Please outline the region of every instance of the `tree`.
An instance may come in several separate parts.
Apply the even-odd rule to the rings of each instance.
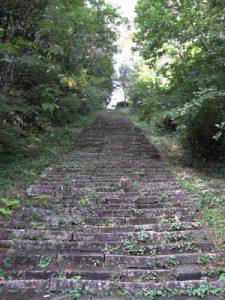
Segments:
[[[225,137],[223,132],[218,140],[214,139],[218,132],[218,126],[225,120],[225,103],[224,90],[225,80],[224,73],[225,57],[224,18],[225,6],[224,1],[176,0],[167,1],[151,0],[139,0],[136,10],[137,14],[136,23],[138,29],[135,38],[139,49],[150,68],[155,69],[157,73],[157,88],[159,97],[155,97],[156,105],[151,102],[145,102],[144,106],[153,106],[150,110],[153,114],[157,112],[172,117],[171,121],[175,122],[181,139],[185,146],[194,155],[207,157],[211,156],[220,157],[225,148]]]
[[[125,104],[128,100],[128,93],[129,87],[131,80],[133,72],[133,71],[128,65],[124,64],[122,64],[119,70],[120,77],[120,81],[122,88],[124,92],[124,98]]]
[[[111,93],[113,86],[112,82],[113,72],[113,55],[116,50],[114,43],[117,39],[116,24],[120,21],[115,9],[103,0],[88,1],[78,0],[55,0],[51,1],[45,0],[26,1],[2,0],[0,11],[0,86],[1,90],[0,97],[0,139],[1,151],[16,151],[23,148],[19,145],[30,132],[36,130],[44,130],[47,126],[62,125],[68,122],[74,122],[76,115],[87,113],[91,110],[99,109],[103,107],[105,95]]]

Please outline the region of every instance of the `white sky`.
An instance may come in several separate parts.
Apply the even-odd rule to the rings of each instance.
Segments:
[[[131,49],[133,45],[132,39],[127,38],[134,29],[131,25],[131,29],[132,30],[128,31],[126,26],[121,26],[119,29],[121,36],[120,40],[118,42],[120,50],[121,48],[121,53],[119,53],[114,57],[115,61],[115,69],[118,74],[119,67],[124,63],[128,62],[132,57],[132,53]],[[135,7],[137,3],[137,0],[108,0],[106,1],[114,6],[118,6],[120,8],[121,16],[123,17],[127,17],[132,25],[135,15]],[[116,104],[116,103],[124,100],[124,94],[122,88],[118,88],[113,92],[112,99],[110,106],[111,107]]]
[[[108,2],[115,6],[117,6],[121,7],[121,11],[125,14],[123,15],[127,17],[131,20],[133,19],[135,13],[135,7],[137,3],[137,0],[108,0]]]

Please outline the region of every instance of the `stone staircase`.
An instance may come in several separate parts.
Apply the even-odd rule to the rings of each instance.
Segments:
[[[219,267],[224,266],[225,253],[217,248],[213,241],[213,233],[207,232],[207,224],[201,224],[196,221],[201,212],[189,194],[175,179],[166,167],[158,152],[147,140],[143,133],[138,129],[124,116],[117,112],[107,112],[91,126],[85,130],[76,143],[73,151],[67,154],[48,168],[27,191],[28,197],[24,202],[22,207],[9,222],[0,224],[0,300],[51,299],[65,300],[74,299],[180,299],[184,300],[205,299],[209,300],[224,299],[225,281],[219,280]]]

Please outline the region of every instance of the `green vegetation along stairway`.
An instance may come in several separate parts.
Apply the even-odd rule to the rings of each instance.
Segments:
[[[114,299],[144,299],[156,296],[156,299],[196,299],[198,295],[206,299],[220,299],[225,287],[225,281],[219,280],[218,268],[223,265],[225,255],[214,246],[212,233],[205,230],[206,224],[200,224],[195,221],[200,212],[188,192],[178,184],[174,177],[167,169],[157,151],[147,140],[143,133],[130,123],[128,119],[118,112],[107,112],[92,125],[86,129],[78,140],[73,150],[46,170],[28,191],[29,196],[24,205],[11,221],[1,225],[0,256],[0,299]]]

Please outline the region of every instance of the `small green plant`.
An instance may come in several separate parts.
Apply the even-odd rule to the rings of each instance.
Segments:
[[[111,280],[114,281],[121,281],[121,274],[115,274],[117,273],[111,275]]]
[[[116,227],[116,223],[109,221],[98,221],[96,225],[100,227],[111,228],[115,228]]]
[[[147,251],[149,255],[155,255],[157,250],[155,246],[150,245],[150,246],[147,247]]]
[[[160,289],[156,290],[137,290],[136,292],[136,296],[146,296],[150,298],[151,299],[153,299],[157,296],[166,297],[185,296],[183,295],[188,296],[193,297],[191,296],[201,297],[208,296],[206,295],[220,296],[224,295],[224,289],[222,288],[213,288],[210,284],[206,285],[203,284],[196,288],[194,288],[190,287],[186,289],[175,289],[167,288],[163,286]]]
[[[143,255],[145,250],[141,247],[136,244],[135,240],[131,239],[132,240],[126,239],[125,239],[123,243],[122,251],[125,253],[134,254]]]
[[[65,266],[66,262],[67,261],[63,258],[61,258],[57,261],[57,265],[60,267],[61,267]]]
[[[213,259],[208,255],[203,254],[198,256],[197,256],[194,261],[195,261],[196,264],[206,264],[211,263]]]
[[[79,275],[74,275],[76,276],[72,276],[71,279],[76,280],[81,280],[82,277]]]
[[[0,280],[5,280],[7,278],[7,274],[4,270],[0,270]]]
[[[40,222],[42,222],[44,219],[44,213],[42,211],[38,211],[34,213],[32,217],[33,217],[33,221]]]
[[[141,183],[140,181],[135,181],[131,183],[130,186],[132,189],[136,189],[140,187]]]
[[[140,231],[142,232],[138,233],[138,242],[145,243],[147,243],[150,239],[151,238],[149,234],[145,231]]]
[[[4,206],[10,209],[16,209],[20,207],[20,201],[16,199],[10,200],[12,199],[2,198],[1,197],[0,202],[4,204]]]
[[[44,225],[36,225],[32,227],[34,228],[32,229],[36,230],[40,230],[41,231],[46,230],[46,226]]]
[[[157,282],[159,281],[159,277],[155,274],[151,274],[147,275],[137,276],[134,280],[134,282],[140,283],[143,282]]]
[[[20,206],[20,201],[16,199],[12,199],[2,198],[0,200],[0,215],[3,215],[1,216],[6,217],[12,215],[13,211],[19,208]]]
[[[52,261],[52,257],[51,256],[45,257],[46,256],[42,256],[39,262],[38,266],[42,268],[45,268],[49,266]]]
[[[218,269],[219,276],[219,280],[225,280],[225,268],[223,267],[222,267]]]
[[[3,262],[3,263],[6,268],[10,268],[15,262],[15,258],[13,257],[8,257],[4,259]]]
[[[105,263],[99,260],[92,260],[92,264],[96,267],[102,267],[104,264]]]
[[[6,209],[8,208],[0,207],[0,215],[4,217],[11,216],[12,214],[12,210]]]
[[[79,299],[79,298],[82,294],[82,288],[81,286],[77,286],[73,288],[67,288],[69,289],[62,290],[62,293],[70,296],[75,300],[75,299]]]
[[[80,202],[77,202],[81,205],[91,205],[92,203],[92,202],[91,198],[90,198],[86,196],[87,197],[85,197],[78,201]]]
[[[57,273],[54,275],[55,280],[56,279],[61,280],[65,280],[67,278],[65,273],[61,272]]]
[[[176,261],[176,257],[169,257],[171,258],[167,258],[166,261],[166,265],[169,266],[175,266],[179,264],[177,260]]]

